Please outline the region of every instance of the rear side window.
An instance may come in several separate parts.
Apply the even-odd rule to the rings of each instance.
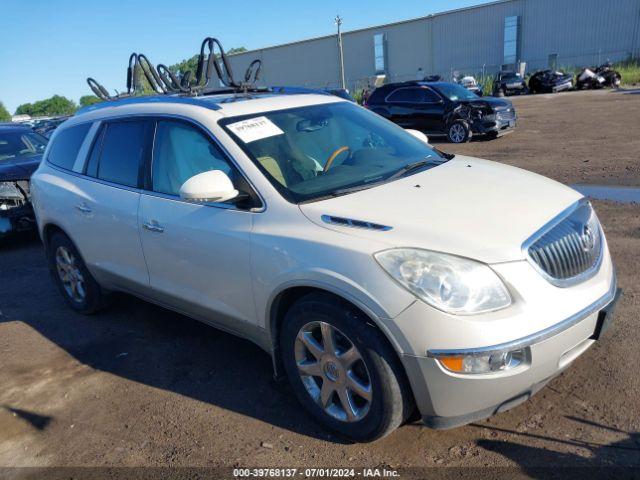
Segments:
[[[373,91],[370,96],[367,102],[369,104],[378,104],[383,103],[385,98],[388,93],[388,89],[378,88]]]
[[[99,179],[127,186],[138,187],[147,136],[147,120],[108,123],[105,127],[94,148],[100,148],[96,169],[92,164],[86,173],[95,175]],[[90,163],[95,163],[95,152],[92,152]]]
[[[91,122],[63,129],[54,138],[47,156],[47,161],[52,164],[61,168],[69,170],[72,169],[81,146],[91,126]]]

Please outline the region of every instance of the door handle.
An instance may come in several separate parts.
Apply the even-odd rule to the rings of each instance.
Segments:
[[[162,233],[164,232],[164,228],[158,224],[155,220],[151,220],[153,221],[143,223],[143,228],[149,231],[157,233]]]
[[[92,212],[91,208],[86,205],[85,203],[82,203],[75,206],[75,208],[79,211],[85,214],[91,213]]]

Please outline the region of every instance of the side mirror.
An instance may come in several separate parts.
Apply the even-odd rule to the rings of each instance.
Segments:
[[[418,139],[422,141],[427,144],[429,144],[429,140],[427,136],[427,135],[420,131],[413,129],[405,129],[405,131],[409,133]]]
[[[185,200],[193,202],[224,202],[238,197],[239,193],[235,188],[228,176],[222,170],[211,170],[196,175],[188,179],[181,187],[179,191],[180,197]]]

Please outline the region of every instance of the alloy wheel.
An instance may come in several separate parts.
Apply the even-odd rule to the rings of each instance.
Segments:
[[[344,422],[355,422],[363,419],[369,411],[372,399],[372,384],[368,369],[359,351],[350,339],[342,332],[326,322],[315,321],[306,324],[299,330],[295,343],[295,359],[301,380],[312,399],[331,417]]]
[[[56,250],[55,258],[56,264],[56,271],[67,295],[75,302],[83,302],[86,297],[84,278],[80,270],[76,257],[64,246],[59,246]]]
[[[464,126],[459,123],[454,123],[456,124],[451,125],[449,132],[449,136],[454,143],[460,143],[465,139],[466,133]]]

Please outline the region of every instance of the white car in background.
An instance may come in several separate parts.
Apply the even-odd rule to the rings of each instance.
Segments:
[[[70,308],[85,314],[103,307],[110,291],[124,291],[249,339],[271,354],[277,376],[287,376],[299,401],[324,425],[359,442],[383,437],[418,413],[431,428],[450,428],[501,412],[526,400],[594,344],[609,322],[617,291],[614,269],[600,224],[590,204],[576,191],[539,175],[489,161],[444,154],[430,146],[425,135],[404,130],[370,111],[331,95],[264,92],[193,97],[165,96],[129,99],[95,105],[66,121],[54,134],[32,184],[36,216],[54,279]]]

